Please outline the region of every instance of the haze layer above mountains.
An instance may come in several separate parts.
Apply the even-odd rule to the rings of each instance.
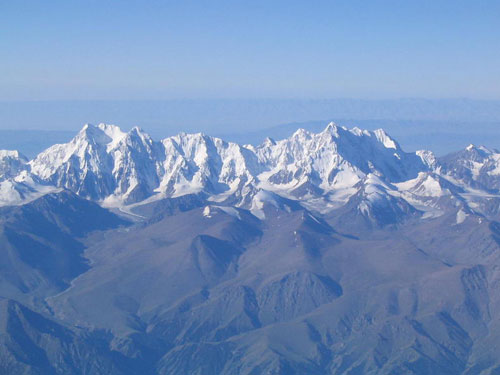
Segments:
[[[127,131],[140,123],[156,140],[182,132],[202,132],[220,137],[228,141],[258,145],[268,136],[277,139],[288,138],[298,127],[315,132],[321,131],[329,121],[333,121],[351,127],[358,126],[364,129],[372,130],[383,128],[396,138],[406,151],[413,151],[424,148],[429,149],[441,156],[464,147],[469,143],[482,144],[493,147],[500,143],[498,129],[500,122],[500,101],[461,99],[410,99],[388,100],[332,99],[212,99],[184,100],[119,101],[58,101],[0,102],[0,149],[17,149],[31,158],[52,144],[68,142],[84,122],[114,121]]]

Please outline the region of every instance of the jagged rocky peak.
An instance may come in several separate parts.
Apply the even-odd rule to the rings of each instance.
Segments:
[[[141,140],[144,142],[151,142],[152,140],[152,138],[141,128],[137,126],[134,127],[125,135],[129,138],[136,138]]]
[[[486,147],[481,145],[477,146],[473,144],[469,144],[465,149],[464,151],[468,152],[469,154],[473,154],[485,156],[488,156],[496,152]]]
[[[436,169],[437,165],[437,159],[435,155],[432,151],[424,150],[419,150],[415,152],[417,153],[416,154],[422,161],[427,167],[428,169],[432,170]]]
[[[131,139],[139,139],[149,142],[151,139],[149,135],[140,128],[136,126],[128,132],[123,131],[121,128],[115,125],[101,123],[97,125],[89,124],[85,124],[76,136],[68,143],[65,145],[84,143],[99,145],[107,145],[109,149],[115,148]]]
[[[448,157],[444,157],[443,160],[453,160],[456,164],[460,164],[466,167],[470,167],[472,168],[480,166],[478,165],[483,165],[489,161],[496,159],[494,155],[498,155],[498,151],[490,149],[484,146],[478,146],[471,144],[463,149],[455,153],[450,154]]]
[[[156,173],[155,169],[149,166],[158,155],[153,155],[153,142],[148,135],[136,127],[127,133],[122,131],[118,126],[104,124],[94,125],[86,124],[76,136],[69,142],[65,144],[54,145],[40,154],[30,163],[32,173],[48,183],[71,190],[82,196],[96,200],[101,200],[111,195],[124,195],[128,197],[138,184],[142,193],[135,192],[136,199],[145,199],[147,195],[152,193],[151,180],[155,183],[156,177],[151,177],[151,168]],[[139,183],[144,174],[148,174],[148,178],[143,178],[147,186]]]
[[[0,150],[0,160],[9,159],[19,159],[25,161],[27,161],[27,158],[18,151],[16,150]]]
[[[83,141],[93,144],[106,145],[108,151],[122,147],[133,146],[137,146],[140,144],[147,144],[151,145],[154,142],[150,136],[139,127],[133,127],[129,132],[125,132],[115,125],[101,123],[96,126],[87,123],[78,134],[71,142],[77,143]]]
[[[0,180],[14,177],[22,171],[28,167],[26,165],[28,161],[26,157],[16,150],[0,150]]]
[[[499,151],[482,146],[476,146],[472,144],[459,151],[449,154],[440,158],[439,161],[443,168],[447,170],[452,170],[467,169],[471,171],[473,175],[479,175],[483,167],[490,167],[495,164],[500,160],[500,153]]]
[[[447,155],[441,158],[443,161],[450,160],[454,160],[460,162],[478,162],[482,163],[489,159],[495,155],[499,154],[499,150],[491,149],[481,145],[477,146],[472,143],[463,149],[453,153]]]
[[[397,142],[391,137],[382,129],[378,129],[373,131],[363,130],[358,127],[354,127],[350,129],[344,126],[340,126],[334,123],[335,122],[330,122],[322,132],[317,135],[331,135],[335,138],[338,138],[341,142],[345,138],[350,139],[354,136],[361,138],[372,139],[384,146],[386,148],[397,150],[401,150],[401,148]],[[315,134],[313,133],[306,132],[310,134]]]
[[[43,186],[38,179],[29,172],[29,166],[27,158],[19,152],[15,150],[0,150],[0,206],[9,205],[16,205],[26,203],[42,195],[58,189],[53,186]]]
[[[127,133],[122,131],[118,126],[101,123],[97,125],[85,124],[78,134],[68,143],[66,143],[68,151],[74,151],[77,149],[84,149],[94,146],[105,146],[109,149],[116,147],[119,143],[123,141],[127,135]],[[69,150],[71,145],[73,146],[73,150]]]
[[[332,148],[339,154],[343,156],[352,156],[347,153],[358,154],[368,151],[371,153],[385,148],[387,155],[391,155],[398,158],[398,153],[403,153],[402,149],[396,141],[387,134],[384,130],[380,129],[373,131],[362,130],[356,127],[349,129],[331,122],[327,126],[322,132],[316,133],[312,133],[303,129],[297,130],[290,138],[277,142],[277,144],[283,143],[288,144],[299,144],[304,147],[304,150],[313,151],[320,151],[320,148]],[[275,146],[268,143],[269,147]],[[366,157],[371,155],[362,155]]]
[[[382,130],[371,132],[357,128],[349,129],[330,123],[321,133],[312,133],[299,128],[290,138],[279,141],[267,147],[260,147],[257,151],[260,159],[271,167],[269,181],[274,184],[284,186],[285,189],[296,188],[305,184],[327,191],[335,190],[340,188],[353,187],[367,175],[371,173],[379,175],[391,182],[400,182],[417,176],[419,172],[429,168],[417,154],[404,152],[397,143]]]
[[[268,147],[276,145],[276,141],[272,138],[270,137],[266,137],[263,143],[262,144],[263,147]]]
[[[482,146],[476,146],[471,144],[462,150],[442,157],[438,159],[438,165],[442,174],[458,182],[472,187],[476,189],[486,190],[490,193],[495,192],[500,192],[500,151]]]

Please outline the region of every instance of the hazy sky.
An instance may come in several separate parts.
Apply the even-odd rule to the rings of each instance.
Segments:
[[[112,1],[0,0],[0,100],[110,99],[223,98],[327,98],[340,97],[373,98],[423,97],[432,98],[463,97],[482,99],[500,99],[500,1],[276,1]]]

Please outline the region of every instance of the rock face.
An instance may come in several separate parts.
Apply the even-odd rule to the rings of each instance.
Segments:
[[[500,267],[500,152],[475,145],[439,159],[426,150],[408,154],[382,130],[371,132],[329,124],[320,134],[299,130],[286,140],[267,139],[261,146],[243,146],[200,134],[181,134],[157,142],[137,127],[126,133],[114,125],[86,125],[71,142],[50,147],[30,161],[14,151],[0,151],[0,347],[0,373],[55,374],[493,374],[500,371]]]

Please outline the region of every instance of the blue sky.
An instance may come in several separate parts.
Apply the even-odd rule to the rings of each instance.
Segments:
[[[377,99],[406,97],[500,99],[500,1],[193,1],[77,1],[12,1],[2,0],[0,4],[0,47],[2,51],[0,62],[0,100],[123,99],[218,98],[334,98],[343,97]]]

